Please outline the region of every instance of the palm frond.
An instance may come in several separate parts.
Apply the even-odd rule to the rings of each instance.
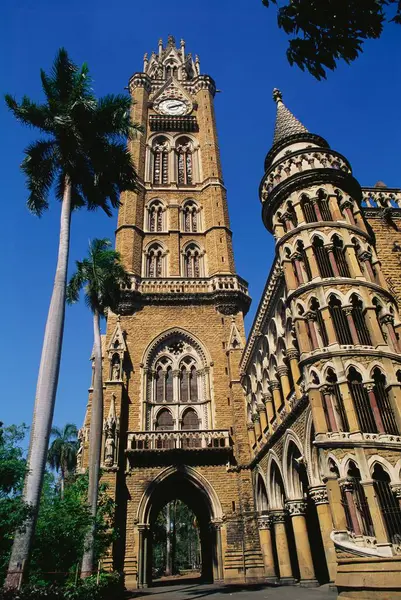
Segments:
[[[72,277],[71,277],[66,289],[66,300],[68,304],[72,304],[77,302],[81,291],[86,282],[85,270],[83,268],[83,263],[79,261],[76,261],[76,266],[77,270]]]
[[[54,425],[51,429],[51,436],[57,437],[61,438],[63,435],[63,433],[61,429],[55,426]]]
[[[66,50],[62,47],[58,51],[54,60],[51,71],[51,77],[54,83],[55,88],[57,91],[59,101],[64,102],[68,101],[72,92],[73,92],[75,85],[75,78],[78,68],[70,59]]]
[[[30,192],[27,203],[30,211],[39,216],[48,208],[48,194],[54,179],[56,167],[55,142],[53,141],[39,140],[31,144],[25,149],[25,159],[20,167],[27,177],[27,186]]]
[[[33,102],[26,96],[24,96],[20,104],[11,95],[7,94],[5,96],[5,101],[9,109],[19,121],[25,125],[32,127],[36,127],[46,133],[52,133],[53,127],[51,115],[47,106],[45,105],[39,105]]]
[[[64,439],[77,438],[78,433],[78,429],[76,425],[72,423],[68,423],[64,426],[63,435]]]

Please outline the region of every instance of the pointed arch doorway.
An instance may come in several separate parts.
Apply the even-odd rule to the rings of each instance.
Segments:
[[[168,504],[176,500],[183,502],[194,513],[199,531],[200,549],[200,579],[204,582],[223,581],[223,565],[220,527],[222,522],[222,516],[220,504],[214,491],[205,479],[190,467],[170,467],[150,484],[141,501],[138,511],[139,522],[138,527],[139,532],[138,553],[138,588],[152,586],[153,544],[153,534],[157,518],[161,510]]]

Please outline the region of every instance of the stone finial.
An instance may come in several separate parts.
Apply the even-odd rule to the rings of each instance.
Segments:
[[[170,46],[174,46],[174,48],[176,44],[174,36],[170,34],[169,36],[168,34],[168,38],[167,45]]]
[[[281,92],[278,88],[274,88],[273,91],[272,95],[273,99],[276,103],[281,102],[282,102],[282,97],[283,97]]]

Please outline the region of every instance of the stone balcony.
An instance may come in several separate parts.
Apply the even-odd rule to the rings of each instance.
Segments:
[[[208,430],[174,431],[163,431],[129,432],[127,435],[127,446],[126,453],[130,455],[138,453],[164,453],[174,451],[200,451],[204,452],[209,451],[220,451],[231,452],[232,448],[232,442],[228,430]]]

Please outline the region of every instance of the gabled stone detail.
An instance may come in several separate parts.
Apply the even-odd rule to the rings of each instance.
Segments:
[[[187,106],[187,113],[191,111],[193,107],[192,101],[189,95],[176,79],[170,77],[162,87],[154,94],[153,101],[153,108],[157,111],[160,104],[163,100],[170,99],[175,99],[183,101]]]
[[[235,319],[233,318],[232,317],[232,322],[229,339],[228,344],[228,350],[244,349],[244,344],[241,336],[237,327],[235,323]]]
[[[123,366],[125,353],[127,350],[124,333],[121,328],[120,319],[118,315],[116,326],[107,348],[108,361],[109,365],[109,373],[107,379],[113,381],[122,381],[123,373]]]

